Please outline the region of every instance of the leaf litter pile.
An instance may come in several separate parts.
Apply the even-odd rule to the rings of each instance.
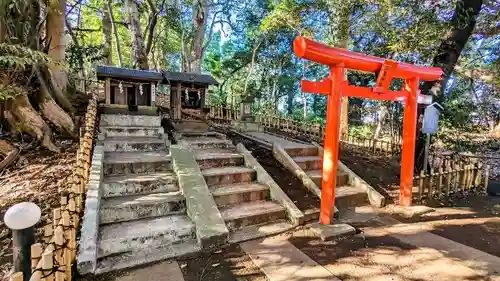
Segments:
[[[59,196],[58,189],[67,184],[76,160],[76,151],[79,143],[71,141],[64,140],[57,144],[64,149],[59,153],[55,153],[42,149],[33,149],[22,152],[17,162],[0,173],[0,280],[7,280],[8,273],[12,266],[12,233],[6,226],[4,222],[4,215],[8,208],[17,203],[24,202],[32,202],[36,204],[41,208],[42,214],[41,220],[37,225],[37,236],[41,238],[43,226],[50,222],[52,214],[51,209],[59,205]]]

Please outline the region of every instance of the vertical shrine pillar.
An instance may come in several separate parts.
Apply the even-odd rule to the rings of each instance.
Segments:
[[[414,168],[415,146],[417,123],[417,99],[419,82],[419,78],[412,78],[406,80],[405,90],[409,92],[405,101],[403,121],[403,137],[401,157],[400,188],[399,204],[403,206],[411,206],[412,202],[413,182]]]
[[[324,139],[324,151],[322,159],[322,176],[321,203],[320,224],[331,224],[334,215],[335,197],[335,191],[337,176],[339,149],[339,139],[341,112],[341,101],[342,95],[340,87],[342,82],[344,81],[344,65],[336,65],[330,67],[330,75],[328,79],[330,82],[330,88],[327,97],[327,102],[326,123]]]

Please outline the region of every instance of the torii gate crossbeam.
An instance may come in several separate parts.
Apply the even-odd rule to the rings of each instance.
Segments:
[[[302,80],[301,86],[303,92],[328,95],[327,106],[322,173],[321,207],[320,224],[331,224],[332,220],[335,200],[336,175],[338,166],[339,141],[341,98],[345,96],[374,99],[378,100],[403,101],[405,105],[403,123],[403,137],[400,180],[400,205],[410,206],[412,202],[413,170],[416,132],[417,104],[422,103],[430,104],[432,100],[425,96],[419,94],[418,86],[420,81],[433,81],[439,79],[443,72],[440,68],[419,66],[388,60],[332,47],[298,36],[293,43],[294,53],[299,57],[325,65],[330,66],[330,75],[319,82]],[[378,73],[374,88],[351,86],[344,78],[345,68],[361,71]],[[390,91],[389,87],[393,78],[401,78],[405,80],[405,87],[399,91]]]

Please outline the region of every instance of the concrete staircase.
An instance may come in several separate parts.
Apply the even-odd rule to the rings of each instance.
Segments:
[[[186,254],[200,250],[195,237],[195,227],[191,220],[187,217],[185,199],[179,190],[176,176],[172,169],[167,140],[163,135],[163,130],[160,125],[160,117],[155,116],[122,115],[102,114],[100,124],[101,136],[104,135],[103,145],[104,149],[103,171],[104,177],[101,184],[102,196],[99,213],[99,232],[97,248],[97,266],[95,274],[129,267]]]
[[[210,190],[217,206],[229,232],[229,242],[238,242],[269,235],[285,231],[294,227],[286,219],[286,212],[284,207],[277,202],[270,199],[270,187],[258,182],[256,170],[246,165],[243,155],[239,153],[234,145],[221,134],[207,132],[199,133],[182,133],[178,140],[178,144],[189,148],[195,153],[195,157],[206,183]],[[262,231],[267,228],[272,230]]]
[[[322,165],[319,148],[313,145],[302,145],[298,146],[289,146],[274,148],[274,155],[284,166],[301,178],[305,186],[318,196],[321,195],[322,174],[321,169]],[[341,216],[342,211],[357,206],[367,205],[368,201],[367,191],[361,187],[349,184],[349,175],[340,169],[337,172],[336,193],[335,208],[335,217]],[[319,210],[317,210],[313,213],[309,214],[309,219],[317,219],[319,216]],[[306,175],[304,177],[299,174],[302,172]]]

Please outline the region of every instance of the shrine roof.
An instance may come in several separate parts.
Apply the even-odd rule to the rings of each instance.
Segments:
[[[154,81],[158,81],[162,80],[163,76],[160,72],[151,71],[147,70],[141,70],[125,68],[121,68],[112,66],[101,66],[96,66],[96,72],[98,80],[102,80],[105,78],[114,78],[124,80],[137,80]]]
[[[219,85],[219,83],[210,75],[197,73],[185,72],[162,71],[163,77],[162,83],[166,84],[170,84],[173,82],[180,82],[193,83],[207,85]]]

